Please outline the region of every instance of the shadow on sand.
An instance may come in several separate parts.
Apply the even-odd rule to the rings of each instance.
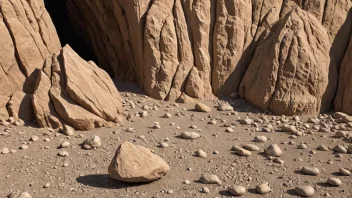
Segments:
[[[110,178],[108,174],[90,174],[92,175],[87,175],[78,177],[76,180],[79,183],[87,186],[100,188],[111,189],[120,189],[124,188],[133,187],[144,185],[146,185],[149,183],[127,183],[115,180],[111,178]]]

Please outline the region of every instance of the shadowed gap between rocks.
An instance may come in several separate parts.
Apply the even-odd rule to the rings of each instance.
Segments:
[[[69,18],[65,0],[54,1],[52,0],[44,0],[45,6],[50,15],[53,22],[55,26],[62,46],[69,44],[83,59],[87,61],[91,60],[98,64],[96,56],[91,48],[85,40],[75,31],[73,26]],[[110,72],[109,75],[113,75]]]

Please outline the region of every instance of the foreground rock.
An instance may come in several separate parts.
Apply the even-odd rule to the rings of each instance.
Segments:
[[[134,145],[129,142],[125,142],[119,146],[108,168],[109,176],[114,179],[121,181],[128,182],[148,182],[153,181],[159,179],[163,176],[168,172],[170,168],[164,160],[158,156],[152,153],[150,149],[138,145]]]

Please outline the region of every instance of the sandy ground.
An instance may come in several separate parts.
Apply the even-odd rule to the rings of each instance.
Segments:
[[[136,102],[136,108],[128,111],[133,114],[142,111],[142,105],[160,104],[159,110],[148,110],[149,114],[147,118],[135,118],[135,122],[127,122],[122,125],[111,128],[105,128],[88,131],[76,131],[75,135],[70,137],[44,129],[40,129],[28,127],[13,127],[9,136],[0,136],[0,149],[5,147],[17,150],[17,153],[0,154],[0,197],[4,197],[17,190],[29,192],[34,197],[60,197],[64,198],[83,197],[220,197],[231,197],[227,190],[228,186],[239,185],[245,186],[249,191],[242,197],[299,197],[293,189],[297,186],[307,184],[315,188],[315,197],[329,196],[338,198],[352,197],[352,176],[343,176],[338,173],[339,168],[352,169],[352,154],[344,154],[338,155],[331,151],[317,151],[316,148],[321,144],[332,147],[338,144],[349,145],[340,138],[332,138],[334,133],[326,133],[316,132],[291,139],[289,133],[277,132],[253,132],[253,126],[239,124],[238,117],[245,118],[249,111],[254,112],[249,117],[259,117],[258,111],[241,100],[230,101],[239,113],[236,115],[218,111],[214,108],[211,113],[203,113],[194,111],[194,104],[179,104],[175,107],[173,103],[158,101],[139,95],[128,94],[124,91],[123,98]],[[148,184],[127,184],[110,179],[107,172],[107,168],[118,146],[126,140],[152,149],[170,165],[171,170],[166,176],[159,180]],[[262,155],[265,147],[274,143],[278,144],[283,151],[281,158],[286,163],[282,164],[275,163]],[[253,143],[260,147],[260,151],[252,153],[251,157],[243,157],[234,155],[230,148],[234,145],[240,146],[247,143]],[[100,136],[103,146],[95,150],[83,150],[80,145],[85,138],[93,134]],[[218,176],[222,181],[222,185],[210,184],[201,184],[198,180],[202,173],[212,173]],[[313,166],[319,168],[321,172],[318,176],[312,176],[304,175],[299,171],[301,166]],[[198,131],[201,137],[195,140],[188,140],[177,138],[180,133],[186,131]],[[256,194],[255,186],[267,181],[273,192],[263,195]],[[338,177],[342,182],[342,186],[337,187],[330,186],[324,183],[328,177]],[[253,142],[253,138],[258,135],[268,136],[268,141],[261,143]],[[201,148],[209,155],[205,158],[195,157],[194,152]],[[231,123],[235,125],[233,134],[225,131],[224,123]],[[169,148],[159,148],[157,145],[168,137]],[[70,141],[71,147],[59,150],[58,146],[64,141]],[[66,157],[57,156],[60,150],[66,150],[70,155]],[[297,149],[297,145],[302,142],[306,143],[308,149]],[[32,135],[37,135],[40,139],[35,142],[29,141]],[[211,190],[207,195],[201,191],[202,187],[207,187]],[[161,129],[152,128],[154,122],[160,122]],[[135,133],[123,131],[129,127],[135,128]],[[26,144],[30,147],[25,150],[18,149],[22,144]],[[212,107],[218,103],[214,101],[204,101]],[[167,112],[172,114],[172,118],[161,118]],[[216,119],[216,125],[207,124],[212,119]],[[190,129],[191,125],[196,125],[199,129]],[[184,180],[191,180],[190,184],[184,184]],[[44,188],[46,183],[50,183],[50,187]],[[144,134],[145,140],[138,137]],[[0,131],[4,131],[5,127],[1,126]],[[51,141],[43,141],[47,137]],[[268,115],[269,121],[273,117]]]

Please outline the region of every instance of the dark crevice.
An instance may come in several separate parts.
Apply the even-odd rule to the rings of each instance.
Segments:
[[[69,44],[73,50],[77,52],[81,57],[87,61],[91,60],[97,63],[97,59],[94,53],[90,47],[82,37],[76,33],[68,15],[68,10],[66,4],[64,0],[44,0],[45,6],[48,12],[49,13],[54,24],[62,46]]]

